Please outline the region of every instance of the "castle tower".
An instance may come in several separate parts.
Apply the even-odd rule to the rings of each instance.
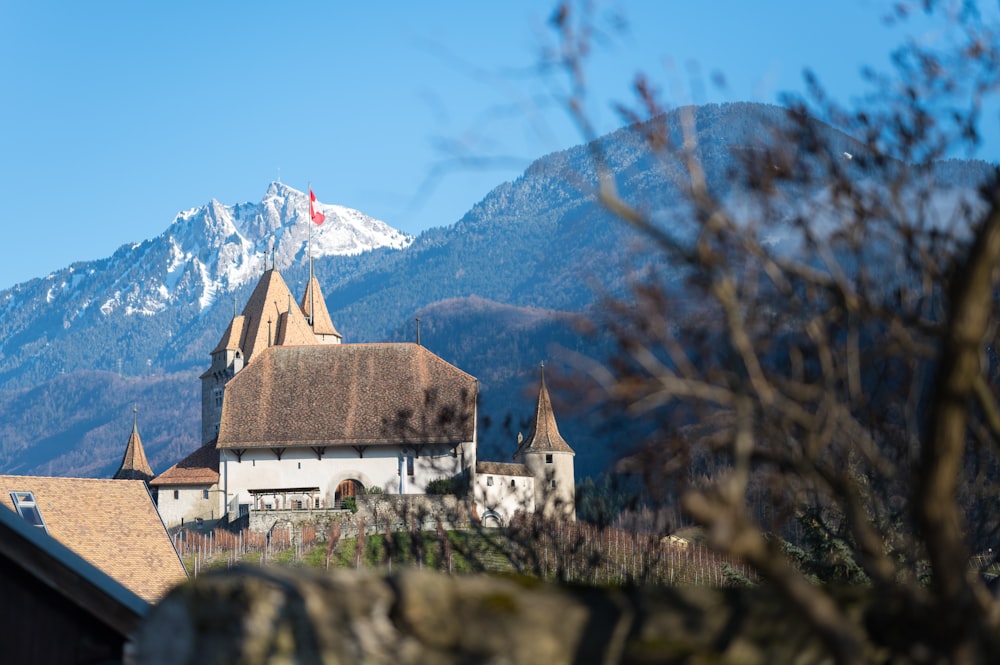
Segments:
[[[143,480],[147,485],[154,475],[148,462],[137,428],[137,408],[133,407],[133,426],[121,464],[113,478],[124,480]]]
[[[289,305],[295,300],[287,285],[274,267],[264,272],[241,313],[234,316],[211,355],[211,367],[200,376],[202,383],[202,443],[206,444],[217,438],[225,384],[248,363],[252,362],[255,353],[273,345],[312,345],[318,342],[300,309]]]
[[[549,518],[560,518],[575,521],[575,488],[574,451],[562,437],[559,432],[545,380],[543,363],[541,370],[541,379],[534,417],[529,434],[520,444],[514,456],[515,461],[526,466],[535,479],[535,512]]]

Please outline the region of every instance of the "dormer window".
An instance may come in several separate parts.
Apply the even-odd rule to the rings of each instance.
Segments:
[[[10,495],[18,514],[28,523],[43,530],[48,533],[42,517],[32,492],[10,492]]]

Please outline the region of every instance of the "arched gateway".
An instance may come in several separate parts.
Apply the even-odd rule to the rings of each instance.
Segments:
[[[345,497],[354,497],[363,494],[365,490],[363,484],[359,481],[355,479],[348,479],[340,482],[335,491],[335,502],[338,507]]]

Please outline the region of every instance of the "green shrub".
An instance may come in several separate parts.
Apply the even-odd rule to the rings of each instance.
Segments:
[[[426,488],[426,493],[429,495],[441,495],[456,494],[456,489],[455,484],[451,478],[439,478],[429,482]]]

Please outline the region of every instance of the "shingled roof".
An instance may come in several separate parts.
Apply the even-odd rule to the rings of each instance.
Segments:
[[[198,485],[211,485],[219,482],[219,456],[216,446],[216,439],[201,447],[159,475],[149,483],[153,486]]]
[[[310,314],[315,310],[312,320],[312,329],[315,334],[322,335],[333,335],[337,337],[342,337],[335,327],[330,316],[317,278],[312,276],[307,285],[301,304],[301,309],[306,319],[310,319]]]
[[[317,342],[300,308],[293,305],[295,301],[286,283],[275,268],[265,272],[257,284],[241,314],[233,318],[213,352],[241,349],[246,363],[250,363],[255,355],[272,344],[295,345],[311,345]]]
[[[242,349],[242,338],[247,319],[242,315],[236,315],[230,322],[216,347],[212,352],[212,354],[228,350],[234,351]]]
[[[300,446],[456,443],[474,440],[477,380],[415,343],[386,344],[342,344],[268,348],[227,384],[218,440],[218,448]]]
[[[515,458],[526,452],[561,452],[575,454],[573,450],[562,437],[559,432],[546,383],[543,370],[541,376],[539,394],[537,399],[535,413],[528,437],[524,440],[515,454]]]
[[[136,415],[134,410],[133,426],[120,467],[112,478],[119,480],[141,480],[148,483],[154,476],[144,451],[137,427]]]
[[[148,602],[155,602],[174,586],[188,577],[143,481],[130,480],[92,479],[1,475],[0,480],[0,503],[7,509],[16,511],[10,492],[31,492],[48,533],[62,544]]]
[[[533,477],[533,475],[526,465],[515,463],[507,463],[488,461],[477,461],[476,466],[476,474],[509,476],[522,477]]]

